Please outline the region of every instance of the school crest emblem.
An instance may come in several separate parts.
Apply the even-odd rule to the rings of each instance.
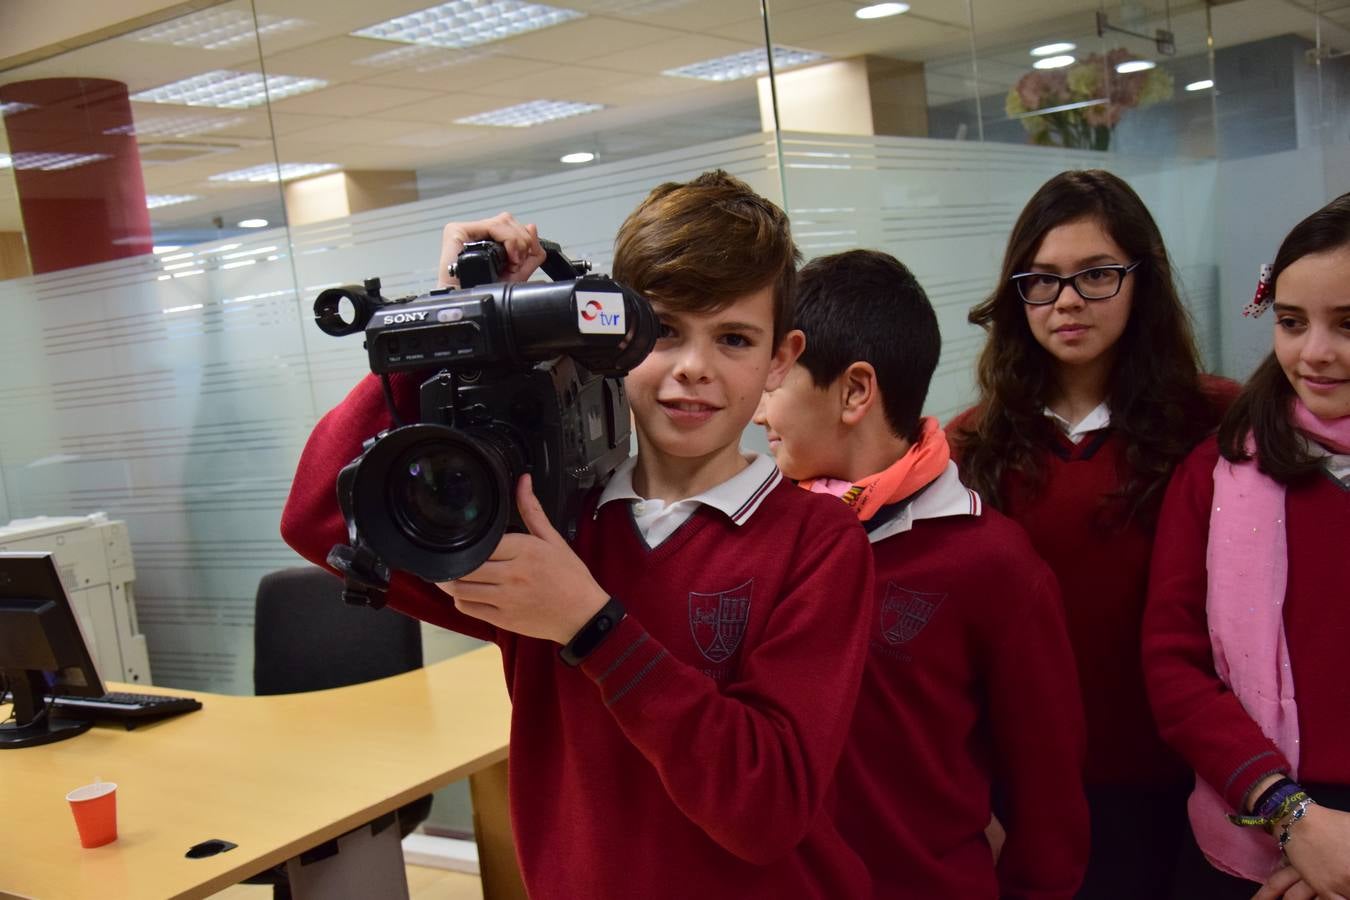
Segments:
[[[905,643],[917,636],[928,623],[947,595],[943,593],[919,592],[900,587],[888,581],[881,611],[881,630],[883,638],[890,644]]]
[[[751,603],[753,578],[738,587],[715,593],[689,592],[689,621],[694,642],[705,657],[713,663],[721,663],[730,657],[737,649],[744,635]]]

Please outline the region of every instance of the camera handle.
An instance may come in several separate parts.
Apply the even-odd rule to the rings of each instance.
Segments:
[[[559,281],[575,279],[583,276],[592,270],[592,263],[587,260],[572,260],[564,255],[558,243],[540,238],[539,243],[545,251],[545,259],[540,268],[554,281]]]
[[[500,242],[486,240],[466,243],[454,263],[447,268],[449,275],[458,280],[461,288],[470,288],[489,283],[500,282],[500,273],[507,261],[506,249]],[[586,260],[572,260],[565,256],[559,243],[540,238],[539,243],[546,255],[539,267],[554,281],[573,280],[582,277],[592,270],[592,264]]]

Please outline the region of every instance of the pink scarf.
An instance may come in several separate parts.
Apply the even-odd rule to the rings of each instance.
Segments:
[[[1214,471],[1214,497],[1210,520],[1207,557],[1208,583],[1206,607],[1216,672],[1267,736],[1285,754],[1296,774],[1299,763],[1298,716],[1283,617],[1288,563],[1285,523],[1285,487],[1259,472],[1254,458],[1234,465],[1221,457]],[[1195,837],[1210,862],[1222,871],[1263,883],[1280,861],[1275,842],[1256,828],[1238,828],[1223,817],[1229,810],[1221,795],[1199,778],[1188,806]],[[1298,400],[1291,408],[1292,422],[1302,434],[1337,453],[1350,453],[1350,416],[1332,420],[1318,419]],[[1254,453],[1254,442],[1248,437],[1247,452]]]
[[[816,493],[828,493],[840,498],[854,510],[861,521],[868,521],[883,507],[904,499],[930,483],[945,471],[950,457],[948,441],[936,418],[926,416],[922,421],[921,438],[899,459],[884,470],[854,482],[823,477],[799,482],[800,487]]]

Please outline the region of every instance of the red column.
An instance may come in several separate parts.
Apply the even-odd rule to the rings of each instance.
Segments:
[[[112,80],[80,78],[48,78],[0,85],[0,102],[18,105],[4,119],[33,272],[37,274],[152,252],[152,237],[136,138],[131,132],[133,121],[126,85]]]

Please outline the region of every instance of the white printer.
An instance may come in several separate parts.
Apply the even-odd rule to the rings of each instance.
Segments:
[[[128,532],[125,523],[98,513],[77,517],[40,517],[15,520],[0,528],[0,551],[51,552],[101,677],[105,680],[152,684],[145,636],[139,633],[135,612],[133,584],[135,578]]]

